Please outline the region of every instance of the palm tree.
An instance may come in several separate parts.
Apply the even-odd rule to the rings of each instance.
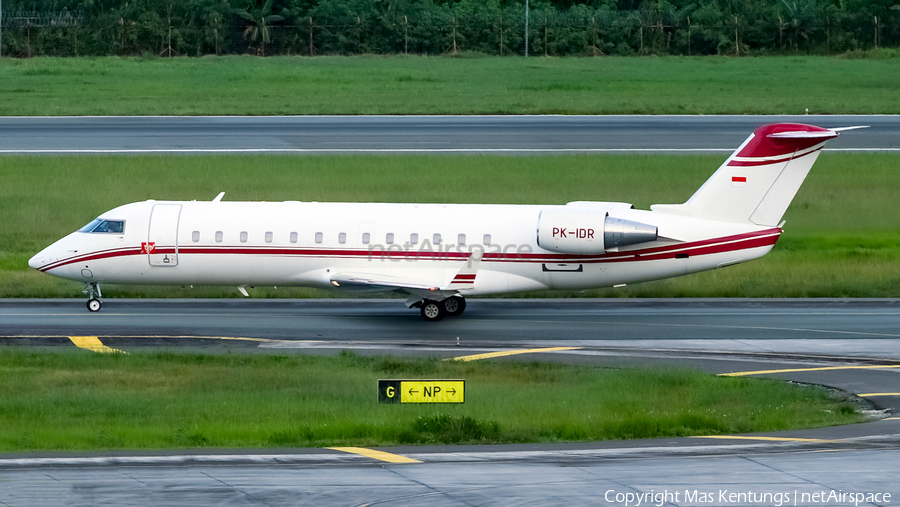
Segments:
[[[261,55],[265,57],[265,44],[271,41],[269,25],[276,22],[284,20],[284,16],[270,14],[273,2],[273,0],[267,0],[261,8],[254,8],[248,11],[244,11],[239,9],[233,9],[233,12],[247,20],[251,23],[244,32],[245,37],[250,36],[251,41],[256,41],[258,37],[261,39]]]
[[[793,29],[793,43],[795,52],[799,51],[799,39],[802,37],[807,40],[809,39],[809,34],[815,22],[815,5],[811,2],[803,0],[799,2],[795,0],[789,2],[786,0],[780,0],[785,7],[786,27]]]

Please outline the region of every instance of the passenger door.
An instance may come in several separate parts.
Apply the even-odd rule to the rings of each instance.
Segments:
[[[147,243],[143,244],[144,251],[148,254],[149,265],[159,267],[174,267],[178,265],[178,247],[177,240],[180,215],[182,204],[158,204],[153,207],[151,213]]]

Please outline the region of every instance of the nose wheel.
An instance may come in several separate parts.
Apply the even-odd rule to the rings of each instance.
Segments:
[[[86,304],[87,309],[91,312],[98,312],[102,306],[102,295],[100,289],[99,284],[95,283],[86,283],[83,293],[87,294],[89,298]]]

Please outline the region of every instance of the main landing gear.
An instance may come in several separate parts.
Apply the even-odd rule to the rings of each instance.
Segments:
[[[464,297],[460,296],[451,296],[441,301],[427,300],[423,300],[420,304],[421,314],[424,320],[429,321],[438,321],[442,319],[446,316],[457,316],[462,314],[466,307],[466,301]]]
[[[101,309],[102,303],[102,295],[100,290],[99,283],[86,283],[83,293],[88,295],[89,299],[86,304],[87,308],[90,312],[97,312]]]

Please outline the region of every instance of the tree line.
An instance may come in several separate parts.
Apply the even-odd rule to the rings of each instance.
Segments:
[[[3,0],[0,47],[3,56],[156,55],[198,56],[211,54],[304,55],[355,54],[437,54],[469,52],[502,55],[553,55],[701,55],[830,54],[900,45],[900,0],[530,0],[526,34],[526,0]]]

